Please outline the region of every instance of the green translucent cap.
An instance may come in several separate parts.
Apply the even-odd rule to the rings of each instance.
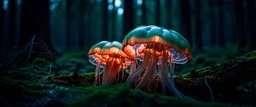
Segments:
[[[185,55],[190,59],[192,58],[192,54],[191,47],[188,41],[179,33],[173,30],[169,30],[162,27],[154,26],[155,25],[150,25],[148,26],[140,26],[134,29],[127,34],[123,40],[123,42],[122,44],[124,49],[127,45],[135,46],[133,45],[138,44],[143,44],[151,42],[159,43],[164,45],[170,48],[174,48],[177,52]]]

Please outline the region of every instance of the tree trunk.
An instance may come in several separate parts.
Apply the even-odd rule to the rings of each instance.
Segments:
[[[9,30],[10,26],[9,21],[10,23],[9,19],[10,21],[10,10],[8,5],[7,7],[8,3],[6,5],[6,1],[4,0],[3,1],[3,12],[2,10],[3,14],[3,18],[2,23],[3,21],[2,30],[2,41],[1,41],[3,46],[8,47],[9,41]]]
[[[4,14],[3,5],[3,0],[0,0],[0,45],[2,45],[3,31],[3,18]]]
[[[209,40],[211,41],[210,44],[211,42],[211,46],[215,44],[215,41],[214,36],[215,38],[214,33],[214,26],[215,26],[213,22],[214,20],[214,4],[213,0],[209,0],[208,2],[209,6],[208,4],[209,8],[209,11],[208,9],[210,19],[208,19],[210,24],[209,26],[210,30]]]
[[[181,17],[182,13],[181,9],[182,11],[181,6],[181,1],[183,0],[172,0],[171,6],[172,6],[171,10],[172,16],[170,20],[172,20],[172,28],[171,29],[176,31],[180,33],[181,33],[181,28],[182,30],[181,25],[182,20]]]
[[[248,3],[246,11],[248,12],[247,20],[248,22],[248,46],[249,50],[253,50],[256,49],[256,43],[255,45],[256,35],[256,19],[255,15],[256,11],[255,7],[256,3],[255,5],[255,0],[248,0],[247,5]]]
[[[115,5],[115,0],[113,0],[112,5],[113,5],[112,16],[112,31],[111,40],[114,41],[112,40],[118,41],[116,35],[117,37],[116,32],[116,25],[117,21],[116,23],[116,17],[117,13]],[[122,35],[117,35],[120,36]]]
[[[201,17],[200,15],[201,21],[201,27],[202,43],[203,41],[202,45],[205,46],[209,46],[213,45],[211,44],[212,40],[210,39],[212,35],[211,32],[212,28],[211,27],[211,23],[212,17],[210,17],[211,15],[210,7],[209,2],[209,0],[200,0],[201,6],[200,11],[201,9]]]
[[[161,18],[160,20],[161,16],[160,18],[161,14],[160,16],[161,11],[159,10],[161,10],[160,7],[160,0],[155,0],[156,4],[156,9],[155,7],[156,16],[155,14],[156,18],[156,26],[160,26],[160,22]]]
[[[103,0],[103,18],[102,16],[103,20],[102,18],[103,21],[102,30],[104,33],[103,40],[108,40],[109,39],[108,30],[108,0]]]
[[[225,35],[221,38],[224,39],[224,42],[227,43],[235,40],[233,39],[236,38],[235,35],[234,31],[235,29],[235,23],[234,25],[235,19],[234,21],[235,15],[234,16],[235,12],[235,1],[233,0],[220,0],[222,1],[222,5],[219,6],[222,6],[222,18],[223,22],[222,20],[223,24],[222,22],[223,30],[223,35]]]
[[[245,32],[244,23],[244,12],[242,4],[242,0],[236,0],[236,38],[237,36],[236,41],[239,45],[240,46],[246,46]]]
[[[85,41],[84,35],[85,37],[84,32],[84,12],[85,8],[86,4],[85,6],[85,1],[84,0],[80,0],[79,9],[79,18],[78,16],[79,22],[78,20],[79,28],[79,36],[78,34],[79,38],[78,37],[79,44],[79,48],[82,48],[80,49],[84,48],[84,39]]]
[[[38,1],[33,0],[35,3],[37,7],[38,11],[32,11],[35,12],[36,21],[35,26],[39,27],[35,30],[37,37],[38,37],[42,38],[44,42],[45,42],[49,49],[51,49],[51,51],[55,51],[54,50],[51,43],[50,32],[50,26],[49,13],[50,15],[49,1],[45,0],[36,0]]]
[[[197,0],[189,0],[190,8],[190,14],[191,12],[190,19],[191,23],[190,28],[191,41],[191,45],[193,48],[196,47],[197,43],[196,38],[197,38],[196,29],[196,2],[195,1]]]
[[[81,22],[79,22],[81,14],[79,14],[80,6],[78,5],[81,5],[80,1],[82,0],[73,0],[71,1],[70,2],[69,15],[70,19],[69,24],[70,22],[69,31],[70,33],[69,38],[70,44],[68,49],[71,50],[77,50],[79,46],[78,47],[79,43],[79,34],[80,26]]]
[[[189,1],[187,0],[181,0],[181,13],[182,11],[181,18],[182,18],[181,23],[181,32],[180,32],[190,43],[192,42],[190,28],[190,16],[191,16],[190,12],[190,8]]]
[[[79,2],[80,4],[79,0],[67,0],[67,5],[66,3],[67,9],[67,29],[69,34],[67,36],[67,45],[68,45],[67,49],[70,50],[74,50],[78,48],[79,36],[79,31],[80,27],[79,23],[80,25],[79,19],[79,15],[78,10],[79,12]]]
[[[167,24],[168,22],[167,27],[169,29],[173,28],[172,27],[171,25],[172,25],[171,21],[172,23],[171,18],[172,20],[171,15],[171,0],[167,0],[166,2],[167,12]]]
[[[71,15],[70,17],[71,13],[71,0],[66,0],[66,21],[67,19],[66,24],[67,22],[66,27],[66,50],[70,48],[71,42],[71,34],[72,36],[71,31]]]
[[[210,40],[211,38],[211,44],[214,45],[216,44],[216,38],[215,40],[216,34],[216,28],[217,30],[216,26],[218,25],[216,19],[217,14],[215,13],[217,13],[216,9],[217,11],[216,7],[216,3],[214,2],[217,0],[210,0],[210,9],[211,13],[210,16],[212,20],[211,23],[211,35]]]
[[[201,19],[200,14],[201,16],[200,12],[200,8],[201,4],[200,6],[200,0],[196,0],[195,6],[196,4],[195,8],[196,7],[195,11],[196,11],[195,15],[196,13],[196,37],[195,42],[196,40],[195,44],[196,42],[196,46],[198,49],[202,49],[202,42],[201,27]]]
[[[15,16],[15,35],[14,39],[15,37],[14,41],[14,45],[15,47],[18,46],[19,41],[20,37],[20,32],[21,28],[20,24],[21,26],[21,21],[22,9],[21,4],[22,6],[22,0],[17,0],[17,4]]]
[[[132,0],[124,0],[124,7],[123,22],[123,27],[124,25],[123,30],[123,34],[127,34],[129,32],[133,29],[133,12],[132,14],[133,10],[133,4]],[[122,39],[124,37],[123,35]]]
[[[219,7],[220,12],[219,13],[219,22],[220,20],[219,25],[219,29],[218,27],[219,31],[217,35],[218,37],[218,42],[220,46],[224,46],[224,41],[225,43],[224,39],[225,41],[224,37],[223,33],[224,35],[223,21],[223,0],[217,0],[217,3]]]
[[[52,46],[51,42],[50,33],[49,12],[49,1],[47,0],[23,0],[22,7],[21,26],[21,34],[19,44],[21,46],[25,46],[29,43],[35,34],[36,37],[34,43],[36,43],[36,40],[40,40],[38,42],[43,44],[39,44],[41,45],[46,45],[46,47],[41,47],[37,46],[36,48],[33,48],[33,51],[38,52],[42,52],[43,50],[45,54],[48,51],[43,48],[47,48],[49,51],[54,52],[56,52],[55,51]],[[46,56],[42,56],[48,59],[49,58],[51,59],[50,55]]]
[[[21,38],[19,44],[21,46],[25,46],[32,38],[36,33],[36,29],[38,25],[35,25],[36,21],[36,17],[35,12],[37,12],[39,11],[35,8],[33,7],[36,7],[34,3],[33,4],[33,0],[24,0],[22,4],[22,8],[21,25]]]
[[[15,24],[16,20],[16,16],[17,18],[16,14],[17,2],[16,0],[10,0],[9,5],[10,13],[9,22],[10,20],[9,25],[9,36],[8,41],[9,39],[8,43],[8,47],[10,48],[14,46],[14,40],[15,42],[14,38],[15,40],[16,28],[15,30],[16,26],[16,22]]]
[[[85,24],[86,24],[86,32],[87,30],[86,35],[86,40],[87,38],[86,43],[86,47],[89,48],[91,47],[92,43],[91,39],[92,39],[91,35],[92,35],[91,27],[92,23],[92,6],[94,6],[94,4],[89,3],[90,5],[89,4],[86,10],[87,16],[88,18]]]
[[[146,0],[141,0],[143,1],[141,6],[142,12],[142,25],[146,25],[147,24],[146,21],[146,12],[147,14],[146,7],[146,2],[145,4]]]

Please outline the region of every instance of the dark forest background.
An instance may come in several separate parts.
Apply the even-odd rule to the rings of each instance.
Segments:
[[[1,47],[6,47],[10,48],[17,47],[23,47],[32,39],[34,35],[45,43],[52,50],[59,52],[64,52],[70,50],[88,49],[94,44],[103,40],[113,41],[114,40],[122,42],[123,37],[134,28],[141,25],[155,25],[160,26],[177,31],[183,35],[191,44],[193,48],[200,49],[213,46],[223,46],[228,43],[234,43],[249,50],[256,49],[256,16],[256,0],[0,0],[0,41]]]

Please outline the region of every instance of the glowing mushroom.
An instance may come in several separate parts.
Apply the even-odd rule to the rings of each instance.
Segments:
[[[104,68],[103,73],[102,81],[102,85],[109,85],[113,83],[116,79],[120,69],[123,69],[130,65],[131,61],[129,60],[135,60],[135,59],[126,55],[122,50],[122,44],[116,41],[110,42],[106,41],[102,41],[96,44],[91,47],[88,53],[89,60],[92,64],[96,65],[95,84],[99,84],[100,80],[100,75],[99,77],[100,72],[100,68]]]
[[[136,28],[130,32],[126,35],[123,41],[123,50],[127,55],[139,58],[143,61],[141,65],[132,72],[129,76],[127,80],[127,84],[131,86],[135,82],[139,82],[136,84],[136,88],[141,89],[139,88],[152,87],[152,85],[155,80],[156,72],[160,72],[160,77],[164,94],[166,85],[170,91],[176,96],[182,98],[190,98],[185,96],[179,91],[175,88],[173,76],[174,64],[185,64],[188,60],[192,58],[191,47],[189,43],[182,35],[175,31],[166,29],[161,27],[151,25],[149,26],[140,26]],[[168,66],[170,66],[170,75],[169,75],[168,71]],[[132,46],[133,52],[130,52]],[[161,68],[157,70],[157,66]],[[140,81],[134,81],[138,79]],[[170,80],[169,77],[170,76]]]

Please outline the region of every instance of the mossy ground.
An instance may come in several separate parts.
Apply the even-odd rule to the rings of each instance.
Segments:
[[[1,100],[3,105],[18,106],[199,106],[203,107],[208,106],[223,106],[252,105],[256,105],[255,96],[255,82],[256,51],[254,51],[243,56],[234,58],[224,55],[219,59],[215,58],[210,58],[211,62],[207,61],[209,56],[213,56],[217,53],[210,52],[205,56],[206,52],[197,56],[189,63],[185,65],[178,65],[177,69],[187,73],[177,76],[175,79],[176,86],[181,92],[198,100],[194,102],[178,99],[170,94],[166,96],[161,95],[161,87],[159,82],[158,89],[154,92],[144,92],[140,90],[135,90],[128,87],[124,84],[127,72],[125,74],[124,79],[111,86],[93,86],[94,76],[94,71],[95,67],[89,63],[85,52],[68,53],[59,58],[54,62],[39,58],[33,60],[22,66],[16,66],[6,72],[1,72],[0,86],[3,91],[1,91]],[[212,87],[214,98],[216,103],[211,103],[209,91],[205,84],[205,79],[207,76],[208,84]],[[72,74],[78,68],[79,70],[77,76]],[[241,50],[236,49],[232,52],[235,53]],[[49,73],[50,64],[52,67]],[[234,56],[239,54],[230,54]],[[180,68],[185,67],[184,70]],[[81,66],[76,66],[80,64]]]
[[[196,101],[193,102],[179,99],[175,97],[163,96],[159,94],[155,93],[151,94],[146,93],[140,90],[135,90],[130,88],[125,84],[118,84],[110,86],[92,86],[86,87],[82,86],[70,87],[62,86],[54,84],[45,84],[24,80],[14,80],[8,77],[1,76],[0,84],[2,88],[1,95],[2,99],[2,105],[7,106],[67,106],[181,106],[204,107],[212,107],[216,106],[220,107],[232,106],[219,103],[207,103]],[[233,107],[236,105],[232,105]]]

